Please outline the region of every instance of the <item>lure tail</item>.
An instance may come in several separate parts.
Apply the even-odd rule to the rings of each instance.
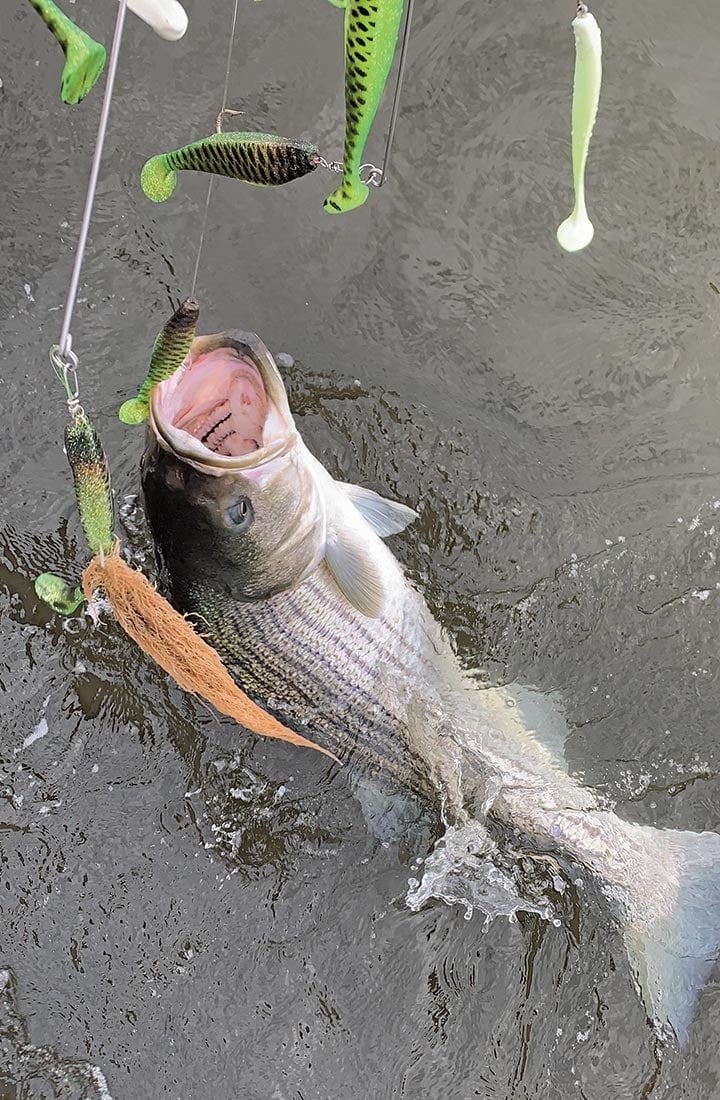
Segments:
[[[66,616],[73,614],[81,604],[85,602],[85,595],[78,586],[72,587],[64,580],[55,574],[45,572],[36,578],[34,585],[37,596],[57,613]]]
[[[61,98],[67,104],[77,104],[88,94],[101,74],[106,60],[106,49],[91,37],[64,14],[52,0],[30,0],[31,4],[39,14],[64,51],[66,59],[62,77],[61,90]]]
[[[359,207],[366,202],[369,192],[369,187],[358,178],[354,179],[350,176],[344,179],[339,188],[326,198],[324,202],[324,210],[329,213],[343,213]]]
[[[140,179],[141,187],[147,198],[154,202],[159,203],[168,199],[174,191],[177,185],[177,173],[167,163],[167,158],[165,154],[160,154],[149,159],[143,166]]]

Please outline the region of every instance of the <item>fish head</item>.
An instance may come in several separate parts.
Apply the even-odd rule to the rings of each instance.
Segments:
[[[148,442],[143,461],[143,482],[155,539],[175,581],[179,573],[188,583],[200,577],[241,601],[263,600],[301,584],[323,558],[327,528],[327,510],[318,475],[319,464],[309,455],[296,429],[281,376],[269,350],[255,334],[237,330],[196,338],[180,370],[152,390],[149,406]]]

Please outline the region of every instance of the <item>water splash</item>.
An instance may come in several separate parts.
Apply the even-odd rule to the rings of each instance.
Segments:
[[[18,1010],[16,982],[11,969],[0,969],[0,1053],[2,1057],[2,1074],[0,1078],[0,1094],[4,1096],[3,1086],[25,1086],[29,1079],[44,1079],[52,1085],[55,1095],[64,1097],[68,1100],[113,1100],[101,1068],[85,1060],[62,1057],[53,1047],[33,1045],[29,1041],[28,1023]]]
[[[405,902],[411,910],[417,911],[430,900],[437,899],[449,905],[462,905],[465,909],[464,918],[469,921],[476,910],[485,916],[485,929],[498,915],[514,920],[518,911],[536,913],[546,919],[552,919],[553,914],[550,902],[543,895],[531,900],[520,895],[510,875],[499,867],[494,860],[498,847],[480,822],[474,821],[461,826],[449,826],[425,861],[422,880],[410,879]]]

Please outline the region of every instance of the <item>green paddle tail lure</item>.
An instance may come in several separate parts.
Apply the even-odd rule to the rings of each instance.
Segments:
[[[182,364],[188,353],[194,338],[200,310],[196,298],[187,298],[165,325],[154,342],[148,373],[138,392],[137,397],[125,401],[119,411],[119,419],[126,424],[141,424],[147,419],[151,391],[159,383],[171,377]]]
[[[570,252],[579,251],[589,244],[594,234],[594,228],[588,216],[585,201],[585,170],[590,141],[597,113],[602,79],[602,56],[601,33],[596,21],[582,0],[578,0],[576,17],[573,21],[576,55],[572,110],[572,156],[575,204],[572,214],[562,222],[557,231],[557,241],[563,249]]]
[[[52,0],[30,0],[31,4],[39,14],[61,46],[66,57],[61,84],[61,98],[67,104],[77,104],[89,93],[103,70],[106,58],[105,48],[81,29],[60,10]]]
[[[342,213],[362,205],[368,197],[368,186],[359,178],[365,145],[383,94],[396,48],[403,9],[403,0],[348,0],[343,4],[331,0],[334,5],[345,7],[345,91],[346,125],[343,159],[343,178],[340,187],[325,200],[324,209],[329,213]]]
[[[35,581],[34,585],[37,596],[58,613],[66,616],[74,613],[81,604],[86,600],[81,588],[71,586],[61,578],[51,573],[42,573]]]
[[[65,430],[65,447],[73,478],[80,520],[90,549],[96,554],[101,551],[110,555],[114,541],[113,529],[114,523],[114,511],[109,468],[100,440],[90,420],[82,410],[78,410]]]
[[[177,169],[212,173],[237,179],[259,186],[275,186],[285,184],[314,171],[320,163],[319,149],[313,144],[258,132],[220,132],[176,150],[153,157],[146,162],[141,173],[141,186],[147,198],[155,202],[166,201],[174,191],[177,183]]]

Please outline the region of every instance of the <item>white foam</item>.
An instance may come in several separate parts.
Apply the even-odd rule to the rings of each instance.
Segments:
[[[465,908],[464,918],[469,921],[476,910],[485,916],[485,927],[498,916],[504,916],[513,922],[518,911],[535,912],[547,919],[551,917],[550,906],[545,898],[542,905],[520,896],[509,876],[494,864],[492,855],[498,849],[481,822],[471,822],[462,826],[449,826],[425,861],[422,879],[411,878],[405,902],[411,910],[417,911],[433,898],[451,905],[461,905]]]

